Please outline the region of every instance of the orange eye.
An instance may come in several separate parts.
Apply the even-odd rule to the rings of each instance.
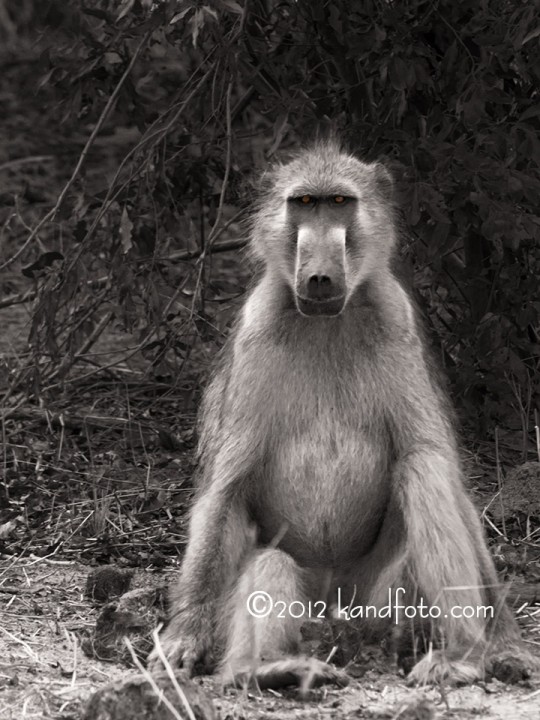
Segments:
[[[345,197],[340,195],[334,197],[334,202],[338,204],[343,204],[345,201]]]
[[[311,203],[312,199],[313,198],[309,195],[305,195],[301,197],[301,201],[303,204],[307,204]]]

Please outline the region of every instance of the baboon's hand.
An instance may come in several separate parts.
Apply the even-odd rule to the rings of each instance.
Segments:
[[[158,639],[159,651],[157,645],[153,650],[148,659],[148,668],[152,673],[163,668],[162,656],[174,668],[183,667],[188,674],[192,675],[195,664],[199,661],[207,663],[213,647],[213,633],[210,621],[201,616],[194,617],[176,616],[171,621],[169,625]]]
[[[202,643],[194,636],[185,636],[179,637],[171,637],[164,636],[158,639],[161,647],[161,656],[155,647],[148,658],[148,667],[151,672],[162,670],[164,666],[162,656],[164,656],[167,662],[174,668],[183,667],[188,674],[192,676],[194,667],[196,662],[204,659],[208,651],[206,644]]]

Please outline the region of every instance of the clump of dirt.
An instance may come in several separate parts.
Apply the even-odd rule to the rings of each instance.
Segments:
[[[178,720],[178,718],[193,720],[215,720],[216,716],[211,698],[203,689],[188,678],[186,674],[178,671],[173,680],[165,674],[153,677],[151,682],[146,676],[140,675],[132,677],[126,681],[120,681],[106,686],[98,690],[89,701],[83,720],[157,720]]]
[[[502,486],[501,503],[493,503],[493,512],[496,517],[511,516],[521,513],[527,516],[540,517],[540,462],[527,462],[515,468],[509,472]]]
[[[129,666],[134,666],[133,656],[124,641],[127,636],[138,660],[144,663],[154,644],[152,634],[157,625],[165,620],[165,588],[140,588],[129,591],[117,600],[105,605],[90,636],[83,639],[81,647],[88,657],[104,661],[120,663]]]
[[[88,576],[85,589],[85,594],[89,599],[99,603],[107,602],[126,593],[129,589],[133,575],[133,571],[129,569],[119,568],[113,565],[105,565],[97,568],[91,571]]]

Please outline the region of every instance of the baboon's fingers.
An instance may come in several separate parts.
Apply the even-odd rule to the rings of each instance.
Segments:
[[[195,664],[204,654],[202,646],[193,638],[189,638],[183,637],[170,639],[166,632],[163,637],[158,638],[159,652],[157,647],[154,648],[148,658],[147,665],[151,672],[161,671],[167,662],[174,669],[181,667],[185,670],[187,674],[192,675]]]
[[[207,669],[212,666],[211,656],[212,658],[211,645],[208,640],[202,641],[198,641],[194,638],[188,640],[184,639],[183,650],[179,662],[182,668],[192,677],[195,673],[195,665],[200,666],[201,670]]]
[[[161,655],[157,651],[155,647],[147,658],[147,668],[150,673],[154,673],[161,672],[165,666]],[[174,658],[167,654],[166,652],[161,653],[165,656],[165,660],[174,668],[178,667],[178,663]]]
[[[147,668],[150,673],[154,673],[158,669],[159,663],[159,658],[156,653],[154,648],[148,656],[146,662]]]
[[[191,677],[194,673],[194,667],[197,660],[197,655],[193,652],[186,652],[183,657],[181,665],[187,674]]]
[[[308,658],[304,656],[290,656],[271,662],[266,662],[255,668],[249,667],[244,669],[230,670],[223,675],[224,684],[230,684],[242,687],[252,684],[256,685],[261,689],[277,689],[289,686],[298,686],[304,692],[312,688],[327,684],[334,684],[342,688],[349,684],[350,678],[345,672],[315,658]]]

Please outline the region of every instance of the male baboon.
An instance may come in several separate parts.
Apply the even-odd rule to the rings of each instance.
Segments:
[[[440,647],[421,658],[410,672],[413,681],[471,681],[482,675],[488,648],[519,646],[519,635],[512,615],[497,598],[497,579],[476,512],[464,489],[455,437],[444,396],[432,375],[409,297],[390,269],[396,238],[391,177],[381,164],[364,164],[331,142],[320,142],[264,175],[258,207],[253,217],[250,248],[265,268],[246,302],[219,367],[206,392],[202,410],[199,491],[192,512],[188,545],[177,587],[173,593],[170,623],[160,638],[164,654],[173,663],[182,663],[189,671],[210,653],[217,654],[223,674],[236,680],[252,675],[264,686],[278,685],[310,671],[318,683],[337,678],[326,663],[310,665],[297,652],[302,617],[299,608],[318,601],[345,604],[385,606],[392,588],[406,604],[417,604],[417,597],[442,611],[435,623]],[[254,591],[268,593],[279,606],[264,618],[254,618],[245,604]],[[483,616],[454,616],[453,607],[492,605],[499,620],[490,624]],[[322,604],[310,606],[316,615]]]

